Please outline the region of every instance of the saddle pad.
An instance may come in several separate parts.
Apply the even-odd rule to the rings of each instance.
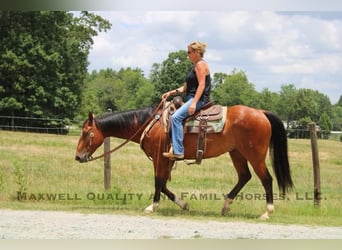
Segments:
[[[220,105],[213,105],[208,108],[200,110],[194,119],[195,119],[198,117],[203,117],[207,118],[208,121],[218,120],[222,119],[222,106]],[[189,121],[191,118],[190,116],[190,118]]]
[[[220,113],[216,113],[212,116],[219,117],[223,117],[220,119],[207,119],[207,132],[210,133],[219,133],[222,131],[225,124],[226,120],[227,107],[222,107],[220,106],[213,110],[220,110]],[[208,114],[202,113],[200,115],[196,117],[196,119],[187,120],[185,123],[184,128],[184,132],[187,133],[198,133],[199,131],[199,125],[201,117],[204,119],[208,118]]]

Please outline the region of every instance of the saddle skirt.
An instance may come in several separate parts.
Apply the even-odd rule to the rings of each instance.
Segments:
[[[206,121],[206,133],[221,133],[225,124],[226,120],[227,107],[219,105],[214,105],[210,102],[197,112],[191,116],[186,119],[183,123],[184,129],[184,134],[191,133],[200,133],[200,125],[201,121]],[[164,111],[162,115],[162,119],[164,127],[166,133],[169,132],[170,126],[170,116],[176,111],[177,107],[171,102],[166,104],[168,108]]]

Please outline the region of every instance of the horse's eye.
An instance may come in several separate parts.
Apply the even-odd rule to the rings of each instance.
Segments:
[[[86,131],[82,131],[82,137],[84,138],[88,137],[88,132]]]

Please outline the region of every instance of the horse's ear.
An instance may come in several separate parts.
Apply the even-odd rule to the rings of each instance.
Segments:
[[[95,115],[91,112],[89,112],[88,115],[89,122],[92,123],[94,119]]]

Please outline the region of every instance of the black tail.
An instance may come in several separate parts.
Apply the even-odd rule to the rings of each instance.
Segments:
[[[278,184],[279,188],[282,193],[285,193],[294,186],[292,180],[290,171],[290,167],[288,159],[288,151],[287,138],[286,131],[282,122],[276,115],[268,111],[264,111],[265,114],[271,124],[272,132],[270,144],[270,154],[272,165]]]

